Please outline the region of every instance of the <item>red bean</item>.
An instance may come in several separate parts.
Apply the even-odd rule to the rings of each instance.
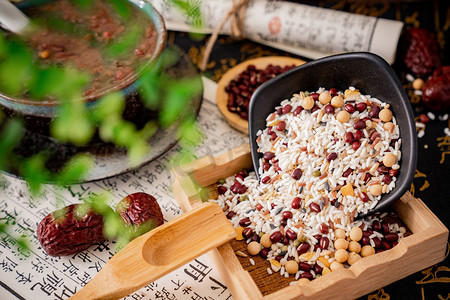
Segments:
[[[377,118],[380,111],[380,108],[377,106],[373,106],[371,110],[369,111],[368,115],[372,118]]]
[[[381,226],[382,228],[383,234],[386,234],[390,232],[390,228],[388,223],[386,222],[381,222]]]
[[[251,222],[249,218],[244,218],[239,221],[239,225],[243,227],[246,227],[251,224]]]
[[[302,272],[304,273],[300,274],[300,278],[306,278],[310,280],[314,279],[313,278],[313,275],[309,272]]]
[[[271,243],[276,243],[280,241],[282,239],[282,235],[280,231],[277,231],[273,232],[270,236],[270,240],[273,242]]]
[[[352,143],[354,141],[354,137],[352,133],[351,132],[347,132],[345,135],[345,139],[344,137],[345,142],[350,143]]]
[[[331,114],[334,113],[335,109],[334,108],[331,104],[327,104],[326,106],[325,104],[324,110],[327,114]]]
[[[293,115],[296,116],[302,112],[303,111],[303,107],[302,106],[298,106],[293,112]]]
[[[337,154],[334,152],[332,152],[328,154],[326,158],[328,161],[331,161],[336,159],[337,158]]]
[[[238,178],[242,180],[243,181],[244,180],[244,176],[241,174],[236,174],[235,179],[239,179]]]
[[[279,131],[284,131],[286,127],[286,123],[283,121],[281,121],[276,125],[276,129]]]
[[[399,242],[397,241],[396,241],[392,243],[392,247],[393,247],[397,246]]]
[[[294,209],[299,209],[300,207],[301,202],[301,198],[299,197],[295,197],[292,202],[291,207]]]
[[[258,241],[260,240],[259,236],[255,233],[254,232],[250,239],[252,241],[260,242]]]
[[[292,110],[292,106],[289,104],[288,104],[282,108],[282,110],[283,114],[287,114],[288,113]]]
[[[373,241],[375,246],[374,248],[380,248],[381,246],[381,240],[377,237],[375,237],[371,240]]]
[[[382,180],[385,184],[389,184],[392,180],[392,177],[386,174],[386,175],[383,176]]]
[[[324,223],[321,223],[319,227],[320,232],[324,234],[327,234],[328,232],[328,225]]]
[[[292,212],[288,211],[284,211],[282,214],[283,218],[286,219],[291,219],[293,216]]]
[[[289,243],[289,239],[285,236],[283,236],[281,240],[284,245],[288,245]]]
[[[359,130],[357,130],[353,135],[355,140],[360,140],[364,135],[363,131]]]
[[[228,189],[224,186],[219,185],[217,188],[219,195],[221,195],[225,194]]]
[[[394,242],[398,240],[398,235],[395,233],[387,233],[384,238],[385,238],[386,241],[390,242]]]
[[[232,219],[234,217],[235,213],[234,211],[229,211],[227,214],[227,218],[230,219]]]
[[[364,121],[360,120],[361,121],[358,121],[353,124],[353,128],[357,130],[364,129],[366,127],[366,123]]]
[[[359,195],[360,198],[362,202],[367,202],[369,201],[369,197],[368,196],[365,192],[361,192]]]
[[[281,261],[282,258],[283,260],[283,256],[277,255],[275,258],[275,260],[279,261],[277,262]]]
[[[369,228],[368,229],[363,231],[363,236],[368,237],[373,234],[373,230]]]
[[[372,176],[371,174],[367,172],[368,173],[365,173],[363,180],[366,184],[369,182]]]
[[[421,114],[420,116],[419,114],[419,118],[421,123],[425,123],[425,124],[429,122],[430,121],[429,117],[425,114]]]
[[[353,169],[349,168],[348,168],[343,172],[342,176],[344,177],[348,177],[353,171]]]
[[[329,245],[329,239],[327,237],[323,236],[320,240],[319,245],[319,247],[323,250],[327,249]]]
[[[320,108],[316,105],[314,105],[314,106],[311,110],[312,113],[318,110]]]
[[[263,155],[263,159],[268,162],[269,161],[276,156],[275,155],[273,152],[268,152],[270,151],[266,152]]]
[[[321,274],[323,270],[323,269],[320,265],[316,264],[315,264],[313,269],[316,275],[319,274]]]
[[[294,170],[291,176],[293,179],[298,180],[300,179],[302,175],[302,170],[298,168]]]
[[[300,262],[299,265],[300,270],[307,272],[309,272],[311,269],[311,265],[307,263],[304,262]]]
[[[389,172],[389,168],[388,168],[384,166],[381,166],[377,168],[378,173],[382,174],[387,173]]]
[[[277,164],[279,163],[274,163],[273,167],[274,165],[274,170],[277,172],[281,171],[281,169],[279,165]]]
[[[235,182],[230,188],[230,189],[234,194],[238,194],[239,190],[241,186],[241,183],[237,182]]]
[[[270,169],[271,165],[269,162],[264,162],[262,166],[262,167],[264,171],[268,171]]]
[[[317,213],[319,213],[321,210],[320,205],[314,202],[312,203],[311,203],[309,207],[310,207],[311,210]]]
[[[244,229],[242,233],[243,237],[246,239],[250,238],[253,234],[253,229],[248,227],[244,228]]]
[[[361,142],[356,140],[352,142],[352,149],[355,151],[359,149],[361,145]]]
[[[379,137],[380,137],[380,133],[379,133],[376,131],[374,131],[371,135],[370,137],[370,141],[373,142]]]
[[[282,219],[280,222],[280,225],[286,227],[287,225],[287,220],[286,219]]]
[[[351,114],[353,114],[356,110],[354,105],[349,103],[347,103],[346,105],[345,103],[344,109]]]
[[[310,95],[313,99],[313,100],[317,101],[318,100],[320,95],[317,93],[311,93]]]
[[[361,240],[361,243],[364,245],[369,245],[370,243],[370,238],[366,236],[363,236]]]
[[[239,188],[238,190],[238,194],[244,194],[247,190],[248,189],[247,186],[246,186],[242,184]]]
[[[382,227],[381,228],[381,223],[377,220],[376,220],[372,222],[372,229],[376,231],[381,231]]]
[[[397,170],[399,169],[390,169],[389,172],[388,172],[390,176],[394,177],[398,176],[399,171]]]
[[[288,239],[291,240],[296,240],[297,238],[297,233],[291,229],[287,229],[285,233]]]
[[[336,88],[331,88],[329,91],[330,94],[333,95],[337,94],[337,92],[338,92]]]
[[[382,241],[381,242],[381,246],[384,250],[388,250],[392,248],[392,245],[388,242],[384,240]]]
[[[297,251],[298,255],[300,255],[307,252],[309,250],[310,246],[310,244],[305,242],[303,243],[302,243],[297,247]]]
[[[265,248],[263,248],[260,252],[261,257],[266,258],[267,258],[269,253],[269,249]]]
[[[264,184],[268,183],[270,180],[271,179],[270,176],[265,176],[265,177],[261,179],[261,183]]]
[[[359,102],[361,103],[357,103],[355,106],[356,110],[360,111],[358,112],[362,112],[367,108],[367,104],[363,102]]]
[[[282,109],[283,108],[278,108],[276,112],[277,112],[277,115],[282,115],[283,114]]]

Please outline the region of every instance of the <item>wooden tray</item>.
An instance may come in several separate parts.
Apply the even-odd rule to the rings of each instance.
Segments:
[[[316,279],[304,286],[294,285],[288,285],[283,277],[277,273],[269,275],[266,270],[269,266],[268,262],[258,256],[251,257],[256,261],[254,266],[249,263],[249,258],[236,257],[235,253],[243,243],[232,241],[208,252],[235,299],[353,299],[364,295],[439,262],[444,259],[449,231],[424,203],[407,192],[393,206],[404,223],[413,234],[402,239],[397,246],[387,251],[363,258],[347,269],[338,270]],[[249,145],[244,145],[216,157],[208,156],[173,170],[174,181],[173,188],[175,197],[184,211],[188,211],[200,204],[204,200],[217,197],[216,186],[218,179],[233,175],[242,169],[252,167]],[[198,187],[205,187],[201,194]]]

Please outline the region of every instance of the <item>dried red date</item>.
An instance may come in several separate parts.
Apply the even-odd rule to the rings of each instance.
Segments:
[[[432,72],[442,64],[437,42],[433,34],[422,28],[413,28],[405,31],[403,42],[402,59],[409,70],[419,77],[424,77]]]
[[[39,224],[37,230],[37,237],[43,249],[48,255],[57,256],[72,255],[88,248],[93,244],[104,240],[103,231],[103,220],[102,216],[96,214],[91,210],[83,215],[76,209],[78,205],[70,205],[62,209],[54,212],[46,216]]]
[[[164,223],[163,216],[159,205],[153,196],[143,192],[139,192],[130,195],[122,199],[117,206],[117,211],[127,225],[133,225],[132,239]]]
[[[429,108],[435,110],[450,110],[450,66],[444,66],[437,69],[426,81],[422,89],[422,99],[425,105]]]

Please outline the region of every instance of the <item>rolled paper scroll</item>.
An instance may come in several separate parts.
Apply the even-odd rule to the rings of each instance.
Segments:
[[[371,52],[379,55],[392,64],[395,60],[397,45],[403,26],[403,22],[379,18],[306,5],[282,1],[252,0],[247,5],[242,27],[243,35],[247,39],[311,59],[315,59],[329,55],[348,52],[365,51]],[[191,18],[174,7],[171,2],[162,0],[155,0],[151,2],[164,17],[168,29],[177,31],[211,33],[222,21],[226,12],[233,6],[233,1],[214,0],[198,1],[198,6],[202,14],[203,23],[201,28],[191,26]],[[229,35],[231,30],[230,24],[226,24],[220,33]]]

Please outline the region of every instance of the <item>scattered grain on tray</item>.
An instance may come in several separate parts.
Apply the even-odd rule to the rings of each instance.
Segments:
[[[412,85],[413,89],[417,90],[421,90],[424,84],[424,80],[420,78],[415,79],[412,83]]]

